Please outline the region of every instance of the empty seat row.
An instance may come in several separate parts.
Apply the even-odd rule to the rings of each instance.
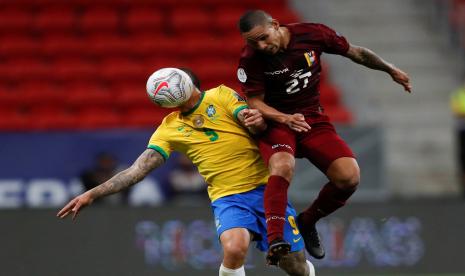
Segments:
[[[235,32],[237,23],[244,9],[240,8],[228,9],[219,8],[212,11],[202,8],[177,8],[169,10],[162,10],[156,7],[142,8],[135,8],[126,10],[97,7],[82,11],[72,7],[66,6],[64,7],[52,7],[36,12],[21,8],[0,8],[0,32],[37,31],[35,32],[65,31],[69,32],[76,31],[84,32],[113,31],[123,30],[131,32],[143,29],[155,32],[172,31],[181,33],[186,31],[219,32]],[[270,9],[271,14],[279,20],[286,23],[295,22],[297,17],[293,12],[287,9]]]

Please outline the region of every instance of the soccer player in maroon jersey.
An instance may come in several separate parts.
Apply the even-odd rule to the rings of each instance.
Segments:
[[[261,153],[270,170],[270,176],[265,192],[264,200],[267,224],[267,237],[270,244],[267,258],[287,255],[289,243],[283,239],[282,231],[285,220],[284,213],[287,200],[287,190],[293,176],[295,164],[295,157],[306,158],[328,177],[329,181],[321,190],[315,201],[298,216],[298,225],[305,242],[307,251],[315,258],[323,258],[325,253],[315,226],[317,221],[343,206],[356,189],[360,178],[359,167],[351,150],[343,140],[339,137],[329,119],[325,114],[319,100],[319,85],[321,69],[320,55],[324,53],[341,55],[369,68],[386,72],[407,91],[412,91],[408,75],[393,65],[385,61],[369,49],[351,44],[344,37],[325,25],[310,23],[300,23],[281,25],[266,12],[259,10],[252,10],[243,14],[238,23],[240,31],[247,44],[242,51],[237,73],[243,92],[248,96],[248,105],[261,111],[264,117],[270,122],[267,132],[258,139]]]

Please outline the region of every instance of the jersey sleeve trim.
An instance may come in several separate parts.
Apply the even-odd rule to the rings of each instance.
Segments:
[[[238,113],[242,110],[246,109],[249,107],[246,105],[242,105],[244,106],[241,106],[235,109],[233,113],[234,118],[237,120],[238,118],[237,119]]]
[[[152,149],[156,151],[161,154],[165,161],[167,160],[169,156],[161,147],[154,145],[150,145],[146,148],[151,149]]]

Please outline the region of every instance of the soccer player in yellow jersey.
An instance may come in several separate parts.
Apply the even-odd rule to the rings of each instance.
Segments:
[[[263,203],[264,186],[268,178],[268,171],[263,162],[256,144],[250,135],[264,130],[267,126],[258,110],[249,109],[245,101],[233,90],[223,85],[204,92],[199,91],[200,83],[193,73],[188,70],[184,70],[190,77],[195,86],[191,96],[187,102],[180,106],[178,110],[167,115],[150,139],[148,146],[131,167],[117,174],[109,180],[71,200],[56,216],[63,218],[72,213],[74,219],[82,208],[92,203],[95,199],[118,192],[140,181],[153,170],[162,165],[169,157],[172,151],[182,152],[195,164],[208,185],[208,193],[211,200],[218,234],[224,253],[223,261],[219,270],[219,276],[245,276],[244,264],[250,241],[256,241],[258,250],[264,251],[268,249]],[[267,262],[278,265],[290,275],[315,276],[313,265],[305,259],[303,242],[295,222],[296,211],[288,204],[286,215],[285,231],[286,240],[294,241],[291,246],[291,253],[280,259],[279,263],[271,257]]]

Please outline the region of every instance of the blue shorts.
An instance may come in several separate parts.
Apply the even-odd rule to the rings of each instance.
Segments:
[[[263,202],[263,197],[265,184],[255,189],[247,192],[223,197],[216,200],[212,203],[213,212],[214,214],[218,237],[226,230],[234,228],[246,228],[254,234],[254,240],[257,244],[256,247],[263,252],[268,250],[266,225]],[[299,251],[304,248],[304,243],[296,224],[296,210],[288,203],[286,210],[286,222],[284,226],[284,239],[291,244],[291,252]]]

